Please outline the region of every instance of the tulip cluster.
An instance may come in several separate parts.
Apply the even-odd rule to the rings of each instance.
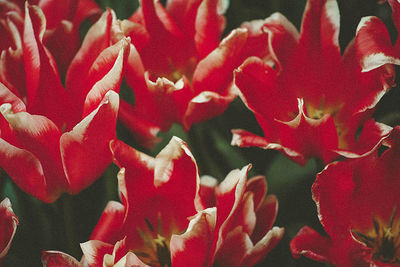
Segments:
[[[95,0],[59,0],[0,1],[0,166],[2,170],[0,193],[6,196],[0,204],[0,267],[13,245],[14,234],[18,236],[17,225],[27,219],[23,206],[30,202],[49,210],[65,199],[74,199],[74,195],[85,196],[102,178],[115,181],[118,200],[108,198],[104,210],[90,227],[92,233],[74,240],[66,229],[69,248],[47,244],[42,249],[42,266],[91,266],[252,266],[263,263],[271,265],[269,252],[289,250],[295,259],[316,261],[342,266],[400,266],[400,130],[400,126],[386,124],[372,115],[388,91],[396,85],[396,65],[400,65],[400,41],[395,41],[380,18],[371,16],[361,18],[353,37],[342,53],[339,40],[340,17],[337,0],[307,0],[299,31],[283,14],[276,12],[265,19],[247,21],[231,31],[227,31],[229,0],[141,0],[137,9],[125,19],[119,18],[114,10],[108,7],[103,11]],[[248,179],[259,166],[247,163],[235,167],[224,179],[211,177],[202,167],[206,165],[194,151],[211,147],[195,134],[198,126],[215,121],[240,100],[244,103],[241,111],[255,117],[253,129],[230,129],[232,146],[223,146],[230,158],[242,154],[240,147],[254,147],[278,151],[291,162],[304,166],[311,161],[319,163],[319,173],[312,176],[311,194],[315,205],[315,225],[296,227],[297,234],[285,233],[284,227],[274,226],[278,213],[278,198],[273,194],[268,194],[266,177],[261,174]],[[400,33],[400,1],[388,0],[379,2],[392,12],[391,22]],[[81,220],[64,209],[61,216],[71,216],[63,225],[70,229]],[[180,125],[180,137],[173,136],[161,150],[156,150],[170,132],[174,133],[174,125]],[[119,167],[118,173],[110,176],[109,166]],[[99,198],[89,204],[97,206],[104,198]],[[9,198],[18,204],[15,214]],[[13,187],[15,194],[9,192],[7,185]],[[68,250],[76,247],[80,254]]]

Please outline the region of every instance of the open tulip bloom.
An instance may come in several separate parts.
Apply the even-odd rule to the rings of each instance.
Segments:
[[[399,64],[399,58],[393,49],[387,30],[383,23],[377,17],[366,17],[361,20],[355,38],[347,47],[343,55],[341,55],[338,39],[339,33],[339,11],[335,0],[309,0],[305,9],[300,34],[296,29],[283,15],[276,13],[265,20],[245,23],[243,26],[265,35],[269,52],[264,58],[251,57],[246,60],[235,73],[235,83],[241,91],[241,96],[246,105],[255,115],[264,133],[264,138],[242,130],[234,130],[232,144],[244,147],[252,146],[279,150],[287,156],[300,164],[305,164],[310,157],[317,157],[328,163],[340,154],[353,157],[369,151],[387,132],[387,128],[370,119],[377,103],[387,90],[394,86],[394,63]],[[363,127],[361,135],[357,140],[358,131]]]
[[[197,165],[187,145],[181,140],[175,137],[154,159],[129,147],[120,141],[112,142],[111,147],[115,161],[121,168],[118,178],[122,204],[113,201],[108,204],[88,242],[81,244],[85,261],[91,266],[117,266],[128,261],[133,262],[139,266],[187,266],[188,262],[192,266],[251,266],[262,260],[271,249],[279,242],[283,235],[283,228],[272,227],[277,213],[277,199],[272,194],[265,198],[267,192],[265,178],[261,176],[247,180],[247,175],[250,165],[246,166],[241,170],[233,170],[219,186],[216,180],[210,177],[203,177],[201,183],[198,176]],[[74,262],[79,265],[77,261],[60,252],[48,251],[43,254],[43,261],[49,266],[56,266],[49,263],[64,262]]]
[[[328,165],[318,176],[312,187],[313,198],[317,205],[320,220],[328,236],[321,235],[311,228],[307,227],[302,228],[290,244],[294,257],[302,255],[314,260],[332,263],[337,266],[397,266],[400,262],[400,217],[399,213],[400,197],[399,191],[400,181],[399,177],[400,127],[396,126],[390,134],[381,140],[382,144],[363,157],[355,159],[348,159],[341,162],[334,162]],[[378,148],[384,145],[390,146],[382,154]]]
[[[52,55],[42,42],[46,27],[46,18],[39,7],[26,4],[23,29],[20,33],[17,28],[10,29],[14,35],[15,46],[2,51],[1,64],[17,65],[21,63],[24,68],[2,69],[7,75],[0,77],[0,130],[0,164],[19,187],[26,192],[45,202],[53,202],[62,192],[77,193],[97,179],[111,162],[111,154],[108,147],[109,141],[115,138],[115,131],[119,102],[118,92],[129,50],[129,39],[125,38],[111,46],[109,34],[115,15],[110,11],[105,12],[89,31],[80,49],[71,63],[66,76],[66,91],[62,86],[56,65]],[[21,53],[22,57],[2,57],[9,52]]]
[[[121,27],[124,35],[130,36],[132,41],[130,55],[127,66],[126,81],[133,90],[136,104],[132,105],[125,101],[121,101],[120,114],[120,119],[142,145],[150,146],[159,140],[156,137],[158,130],[167,131],[173,123],[179,123],[187,130],[195,123],[204,121],[223,113],[229,104],[235,97],[237,93],[232,86],[233,70],[241,64],[250,51],[252,55],[260,55],[255,51],[249,50],[250,38],[247,29],[236,29],[220,41],[221,34],[225,26],[225,19],[223,15],[228,5],[228,1],[222,0],[167,1],[166,8],[159,1],[149,0],[143,0],[140,7],[129,19],[121,22]]]

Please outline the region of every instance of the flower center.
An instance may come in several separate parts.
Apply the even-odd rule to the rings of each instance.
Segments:
[[[181,76],[186,76],[186,77],[190,83],[192,80],[194,71],[197,64],[197,60],[195,57],[191,57],[193,58],[188,59],[185,65],[179,67],[175,65],[172,61],[173,60],[169,60],[169,69],[164,71],[165,72],[158,72],[152,71],[150,70],[151,75],[151,79],[155,81],[159,77],[164,77],[171,81],[175,83],[183,77]]]
[[[396,208],[394,208],[388,222],[387,223],[383,222],[374,216],[372,216],[374,226],[372,230],[365,234],[357,231],[352,229],[353,236],[358,240],[362,242],[367,246],[372,249],[373,259],[381,262],[393,264],[400,265],[400,218],[395,218]]]
[[[147,225],[147,229],[142,229],[138,228],[137,230],[145,245],[143,248],[137,251],[133,251],[143,262],[151,266],[170,267],[172,266],[171,261],[170,251],[169,247],[170,237],[167,238],[162,235],[161,226],[161,217],[159,214],[158,219],[158,225],[157,230],[155,229],[148,219],[144,219]]]

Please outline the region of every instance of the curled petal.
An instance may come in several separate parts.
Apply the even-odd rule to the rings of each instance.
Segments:
[[[284,228],[277,227],[273,227],[268,233],[249,250],[247,252],[241,264],[243,266],[252,266],[264,259],[269,252],[277,245],[282,238],[284,234]]]
[[[90,267],[103,266],[103,261],[105,254],[113,255],[114,245],[109,244],[101,241],[95,240],[91,240],[80,244],[83,254],[87,263]]]
[[[232,139],[231,144],[241,147],[253,147],[251,146],[259,147],[265,149],[272,149],[281,151],[285,155],[292,159],[300,164],[305,165],[306,161],[305,157],[300,153],[296,151],[289,148],[285,147],[280,144],[276,143],[269,143],[264,137],[258,136],[247,131],[239,129],[234,129],[236,130],[232,130],[233,135]]]
[[[303,255],[306,257],[316,261],[323,262],[329,262],[330,254],[329,256],[331,244],[332,242],[330,238],[322,236],[310,227],[304,226],[306,227],[302,227],[295,237],[290,243],[290,247],[292,254],[296,259]]]
[[[236,96],[232,94],[225,96],[220,95],[217,93],[209,91],[204,91],[189,101],[183,120],[183,125],[186,130],[190,129],[191,125],[194,123],[201,122],[222,114],[235,97]]]
[[[5,85],[0,82],[0,106],[5,103],[10,103],[13,111],[15,113],[23,111],[26,111],[26,109],[25,105],[21,99],[19,98],[8,89]]]
[[[16,232],[19,222],[17,217],[13,212],[11,203],[9,199],[5,198],[4,200],[0,202],[0,227],[2,230],[0,233],[0,264],[8,252],[11,246],[12,240]]]
[[[264,199],[267,192],[267,185],[266,180],[264,176],[256,176],[258,177],[254,177],[248,181],[246,188],[246,192],[252,192],[253,194],[254,208],[256,212],[259,209],[262,204]]]
[[[389,34],[384,23],[376,17],[371,16],[362,18],[358,26],[355,41],[355,45],[358,53],[358,57],[361,63],[362,71],[367,72],[377,68],[385,64],[400,64],[400,58],[396,57],[394,53]]]
[[[83,267],[84,265],[82,264],[73,257],[65,253],[57,251],[43,251],[41,260],[42,260],[43,267]]]

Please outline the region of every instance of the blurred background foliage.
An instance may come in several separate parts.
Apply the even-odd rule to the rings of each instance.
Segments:
[[[231,129],[242,128],[258,134],[262,133],[252,113],[247,110],[240,99],[236,99],[224,114],[209,121],[194,125],[189,132],[184,132],[180,126],[176,125],[169,131],[160,135],[163,140],[152,151],[140,147],[121,124],[116,125],[118,138],[138,149],[154,156],[167,144],[174,134],[187,142],[199,166],[200,175],[211,175],[221,181],[231,169],[240,168],[249,163],[253,166],[249,177],[261,174],[266,176],[270,193],[276,194],[279,200],[279,210],[276,225],[285,227],[286,231],[284,238],[259,266],[329,266],[304,259],[294,260],[289,252],[289,242],[301,227],[307,225],[324,232],[318,220],[315,205],[311,198],[310,188],[315,178],[316,173],[322,170],[323,165],[315,160],[310,160],[306,166],[300,166],[274,151],[267,151],[256,148],[242,149],[230,146],[231,136]],[[45,204],[27,195],[17,188],[4,172],[1,173],[0,198],[9,197],[20,222],[10,251],[4,262],[4,266],[41,266],[40,257],[42,250],[59,250],[70,254],[80,259],[81,255],[79,243],[87,241],[102,211],[109,200],[119,200],[116,176],[118,169],[113,163],[96,183],[76,196],[64,195],[53,204]],[[226,14],[227,22],[226,34],[231,30],[239,26],[242,22],[255,19],[263,19],[275,12],[283,13],[299,30],[306,0],[232,0]],[[375,15],[381,18],[387,26],[393,39],[398,38],[391,19],[391,10],[387,4],[381,5],[375,0],[338,0],[341,17],[340,42],[343,51],[354,35],[358,23],[363,16]],[[399,91],[396,86],[380,102],[375,113],[376,120],[393,126],[400,123]],[[138,0],[96,0],[102,8],[111,7],[120,19],[128,18],[138,7]],[[121,97],[127,97],[129,90],[124,83],[121,89]],[[86,23],[82,30],[84,34],[90,25]]]

